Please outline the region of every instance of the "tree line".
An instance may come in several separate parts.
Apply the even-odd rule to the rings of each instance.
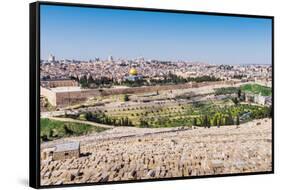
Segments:
[[[169,71],[168,75],[164,76],[163,79],[150,79],[149,81],[145,79],[140,79],[135,81],[123,80],[119,82],[116,81],[112,78],[106,77],[96,78],[94,79],[91,75],[87,77],[88,76],[84,75],[80,78],[72,76],[70,77],[72,80],[76,80],[80,85],[83,88],[104,87],[110,87],[113,85],[122,85],[131,87],[150,86],[156,85],[175,84],[180,84],[190,82],[195,82],[220,81],[221,79],[211,76],[190,77],[186,78],[173,74]]]
[[[108,116],[103,113],[98,114],[94,114],[91,112],[85,112],[87,113],[80,114],[78,119],[83,120],[92,121],[98,123],[109,125],[118,126],[133,126],[133,124],[131,120],[127,117],[119,117],[117,118]]]

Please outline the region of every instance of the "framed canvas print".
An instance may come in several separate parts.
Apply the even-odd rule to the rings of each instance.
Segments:
[[[30,187],[41,188],[65,186],[103,184],[198,178],[210,177],[274,173],[274,124],[273,120],[274,94],[274,45],[274,18],[270,16],[250,15],[170,10],[46,2],[30,3]]]

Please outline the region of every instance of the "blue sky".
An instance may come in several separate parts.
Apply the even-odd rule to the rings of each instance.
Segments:
[[[135,11],[74,7],[47,5],[41,5],[41,58],[46,59],[49,54],[53,54],[59,59],[71,59],[88,60],[97,57],[104,59],[111,55],[116,58],[131,58],[144,57],[150,59],[200,61],[215,64],[271,64],[271,19],[217,16],[190,14],[182,14],[153,12]]]

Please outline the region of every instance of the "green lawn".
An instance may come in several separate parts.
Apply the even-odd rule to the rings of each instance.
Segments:
[[[269,87],[264,86],[256,84],[246,84],[241,86],[241,90],[245,92],[251,92],[249,93],[260,94],[260,92],[262,96],[271,96],[272,94],[272,89]]]
[[[41,118],[40,122],[41,126],[40,131],[40,136],[42,141],[47,141],[65,137],[74,136],[76,136],[88,134],[94,132],[101,132],[107,129],[104,128],[98,127],[97,127],[90,125],[77,123],[71,122],[67,122],[51,120],[46,118]]]

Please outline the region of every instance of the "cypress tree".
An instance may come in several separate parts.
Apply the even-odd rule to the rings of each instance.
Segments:
[[[193,118],[193,126],[197,126],[197,118],[195,118],[197,117]]]
[[[208,118],[206,114],[204,117],[203,124],[203,126],[206,127],[208,126]]]
[[[236,120],[236,125],[239,126],[240,124],[240,120],[239,115],[237,115]]]

